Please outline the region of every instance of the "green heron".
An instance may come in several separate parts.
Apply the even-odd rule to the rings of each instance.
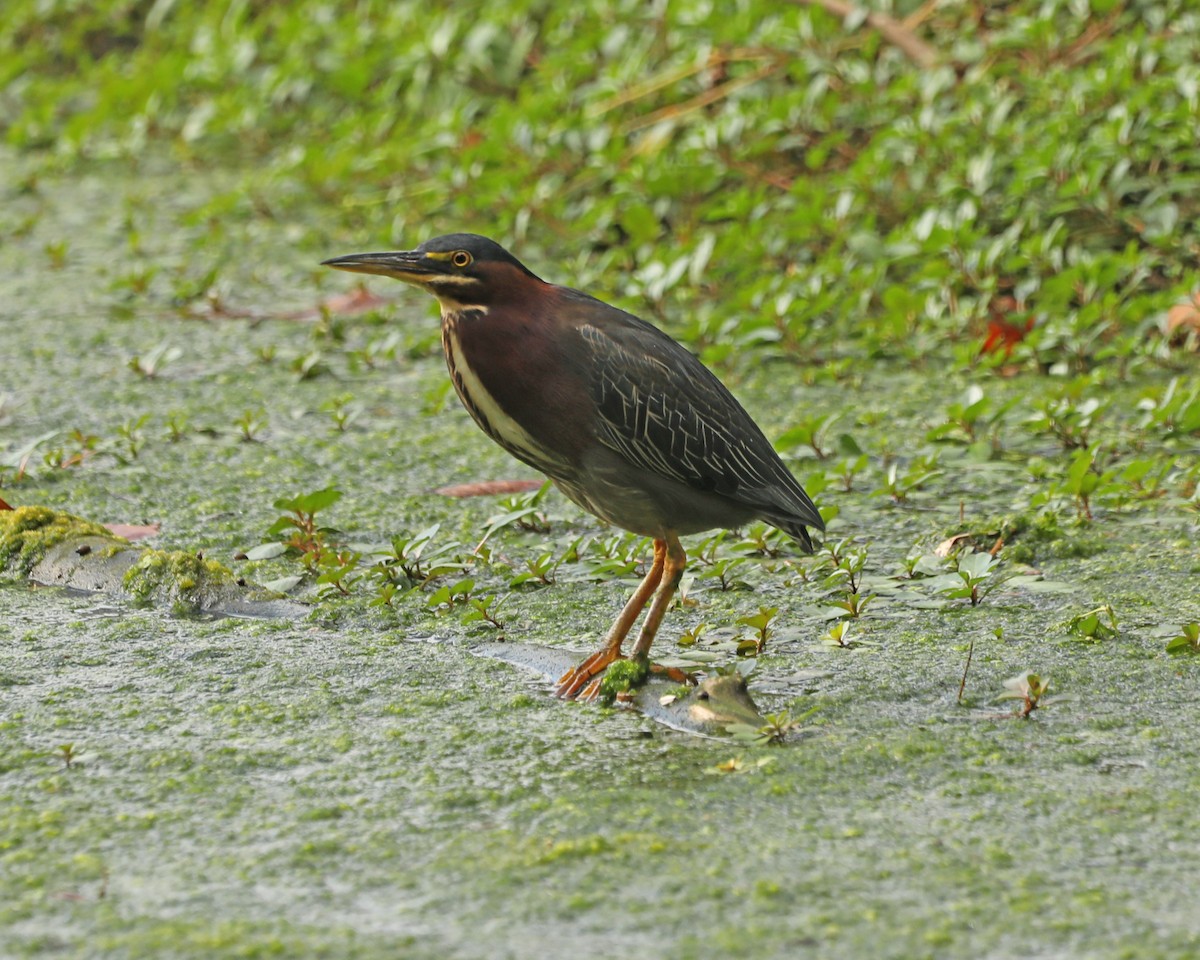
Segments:
[[[684,570],[686,557],[679,536],[761,519],[793,536],[806,553],[813,550],[807,527],[825,529],[820,513],[753,420],[723,384],[691,353],[651,324],[577,290],[544,282],[497,243],[480,236],[460,233],[430,239],[414,251],[355,254],[323,261],[340,270],[392,277],[428,291],[440,302],[444,355],[458,396],[481,430],[513,456],[550,477],[571,501],[611,524],[654,539],[651,568],[608,631],[603,647],[561,678],[556,693],[562,698],[595,697],[601,675],[621,654],[622,643],[648,602],[650,606],[631,656],[644,662]]]

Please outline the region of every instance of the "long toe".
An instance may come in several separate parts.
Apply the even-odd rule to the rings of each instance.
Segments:
[[[561,699],[575,699],[582,689],[606,670],[611,663],[620,658],[619,647],[605,647],[588,657],[578,665],[565,673],[558,681],[554,694]]]
[[[603,675],[592,678],[582,690],[578,694],[576,699],[582,702],[593,702],[599,699]]]

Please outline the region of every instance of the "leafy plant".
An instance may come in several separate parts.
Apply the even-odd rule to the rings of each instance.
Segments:
[[[1070,618],[1066,625],[1067,631],[1080,640],[1093,643],[1116,637],[1118,632],[1118,619],[1110,603]]]
[[[1039,506],[1058,496],[1068,496],[1074,501],[1078,516],[1089,521],[1093,519],[1092,500],[1098,495],[1117,493],[1120,489],[1115,481],[1118,474],[1117,469],[1104,469],[1103,457],[1098,444],[1075,452],[1062,479],[1051,484],[1047,493],[1034,497],[1032,502],[1034,506]]]
[[[849,620],[840,620],[831,626],[829,630],[820,638],[823,645],[829,647],[846,650],[861,646],[878,646],[875,642],[857,638],[853,636]]]
[[[830,454],[826,441],[828,433],[838,418],[838,413],[827,415],[813,415],[802,417],[798,423],[784,432],[775,443],[777,449],[785,451],[798,446],[808,447],[819,460],[825,460]]]
[[[452,541],[435,542],[441,524],[434,524],[410,537],[400,536],[393,538],[390,552],[379,559],[371,569],[370,576],[384,584],[397,584],[402,576],[409,585],[423,583],[437,577],[462,571],[467,565],[458,557],[459,543]]]
[[[779,609],[775,607],[760,607],[757,614],[745,616],[738,619],[738,623],[752,628],[757,632],[757,636],[751,641],[746,653],[753,652],[756,656],[764,651],[771,632],[771,626],[775,620]],[[738,647],[738,653],[743,654],[742,646]]]
[[[1038,401],[1036,413],[1026,419],[1027,426],[1032,430],[1052,435],[1067,449],[1088,448],[1092,429],[1107,409],[1107,402],[1098,397],[1088,397],[1077,401],[1068,394]]]
[[[758,727],[744,723],[735,723],[726,725],[726,732],[735,740],[756,746],[777,745],[782,744],[791,733],[798,729],[822,707],[817,705],[794,718],[788,709],[762,716],[765,723]]]
[[[954,571],[928,580],[928,585],[952,599],[967,599],[972,607],[978,605],[994,590],[1012,577],[1013,573],[999,573],[1001,562],[987,552],[972,552],[959,555],[953,559]]]
[[[498,630],[504,630],[504,623],[499,617],[499,609],[503,602],[491,595],[477,596],[468,597],[468,605],[470,609],[463,615],[462,620],[464,625],[478,622],[485,623]]]
[[[490,517],[486,522],[484,534],[480,541],[481,545],[487,542],[495,532],[509,525],[515,525],[521,529],[544,534],[550,531],[550,525],[542,509],[541,505],[552,486],[551,481],[546,481],[537,490],[507,498],[501,502],[501,512]]]
[[[332,589],[335,593],[348,597],[351,592],[350,587],[358,578],[356,571],[362,559],[361,553],[351,550],[339,550],[337,551],[326,551],[319,554],[317,565],[321,571],[316,580],[317,585]]]
[[[323,554],[328,548],[328,535],[336,531],[317,523],[316,515],[336,503],[343,496],[341,491],[331,486],[313,492],[276,500],[273,505],[275,509],[285,511],[267,530],[267,537],[277,537],[287,534],[284,544],[288,548],[299,552],[305,561],[315,566],[320,564]]]
[[[1182,627],[1179,635],[1169,640],[1165,649],[1170,656],[1200,655],[1200,623],[1190,622]]]
[[[140,453],[145,439],[143,429],[150,418],[149,414],[145,414],[137,418],[125,421],[117,430],[119,440],[116,452],[119,459],[130,461],[137,459]]]
[[[476,582],[471,578],[463,578],[450,584],[440,586],[431,593],[426,600],[426,607],[439,613],[456,606],[468,604],[472,597]]]

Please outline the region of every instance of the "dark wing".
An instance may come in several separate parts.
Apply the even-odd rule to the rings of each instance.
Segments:
[[[762,511],[764,517],[807,543],[803,526],[825,529],[817,509],[755,423],[728,390],[700,361],[660,330],[631,315],[610,307],[604,325],[583,324],[580,332],[589,354],[592,392],[598,415],[598,439],[632,464],[700,490],[713,492]]]

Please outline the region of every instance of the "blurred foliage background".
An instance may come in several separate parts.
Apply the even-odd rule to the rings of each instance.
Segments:
[[[308,256],[383,245],[411,246],[428,236],[463,228],[494,236],[551,279],[583,286],[658,320],[713,362],[745,353],[847,364],[864,357],[1021,364],[1027,369],[1081,372],[1106,361],[1164,361],[1166,311],[1195,292],[1200,233],[1200,12],[1183,0],[881,3],[892,32],[860,12],[838,17],[820,5],[742,0],[607,0],[585,4],[516,0],[477,5],[405,0],[324,2],[8,0],[0,27],[0,133],[11,149],[43,157],[43,169],[66,173],[99,161],[237,169],[237,185],[199,214],[286,219],[304,226],[289,238]],[[980,354],[981,342],[1006,333],[1012,349]]]

